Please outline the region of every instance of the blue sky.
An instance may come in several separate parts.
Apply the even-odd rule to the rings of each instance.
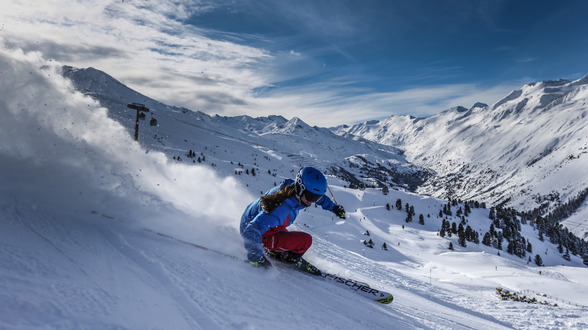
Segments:
[[[10,0],[5,13],[0,14],[0,34],[4,47],[18,47],[26,51],[39,51],[45,56],[69,65],[83,67],[92,66],[107,72],[138,91],[167,103],[213,114],[262,116],[276,114],[291,118],[296,116],[313,125],[328,126],[385,118],[393,114],[428,116],[458,105],[469,107],[480,101],[491,105],[528,82],[562,78],[573,80],[588,74],[588,2],[579,0],[561,1],[438,0],[396,1],[279,1],[275,0],[213,1],[177,0],[172,2],[151,0],[95,1],[53,0],[34,8]]]

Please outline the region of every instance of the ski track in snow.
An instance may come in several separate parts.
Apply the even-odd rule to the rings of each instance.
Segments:
[[[114,248],[119,251],[121,255],[128,263],[132,263],[144,272],[148,278],[145,279],[146,282],[154,282],[151,284],[154,289],[162,289],[166,291],[166,294],[173,298],[187,323],[190,328],[211,329],[220,329],[215,321],[210,318],[208,313],[202,310],[198,304],[191,300],[185,291],[179,289],[181,283],[175,283],[173,274],[168,271],[162,262],[163,259],[157,257],[150,251],[143,251],[133,247],[125,238],[122,234],[112,232],[112,230],[101,228],[101,231],[106,241]]]

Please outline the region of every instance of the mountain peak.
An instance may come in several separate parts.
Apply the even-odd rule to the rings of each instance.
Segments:
[[[559,78],[558,80],[550,80],[544,81],[542,82],[543,86],[561,86],[570,83],[570,81],[568,80]]]
[[[481,102],[477,102],[469,109],[472,110],[476,108],[486,108],[489,106],[486,104]]]
[[[573,85],[577,85],[588,84],[588,74],[583,77],[579,79],[572,82]]]

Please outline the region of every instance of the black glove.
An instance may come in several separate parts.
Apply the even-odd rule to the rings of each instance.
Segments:
[[[347,218],[346,217],[346,214],[344,208],[340,205],[336,205],[332,210],[334,214],[343,219]]]
[[[268,269],[272,266],[269,260],[264,256],[260,260],[254,261],[249,261],[252,266],[261,268]]]

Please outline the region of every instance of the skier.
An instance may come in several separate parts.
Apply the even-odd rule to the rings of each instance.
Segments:
[[[330,198],[324,195],[327,189],[326,177],[318,170],[312,167],[304,167],[298,173],[295,180],[287,179],[278,186],[271,189],[248,206],[242,216],[240,226],[240,232],[244,240],[244,245],[247,251],[247,257],[252,266],[265,268],[271,266],[263,251],[267,250],[269,255],[281,261],[292,264],[311,273],[321,274],[318,270],[301,257],[309,249],[312,243],[312,236],[308,233],[296,231],[289,231],[285,228],[294,222],[299,211],[315,203],[324,209],[331,211],[341,218],[345,219],[345,211],[343,207],[334,203]]]

